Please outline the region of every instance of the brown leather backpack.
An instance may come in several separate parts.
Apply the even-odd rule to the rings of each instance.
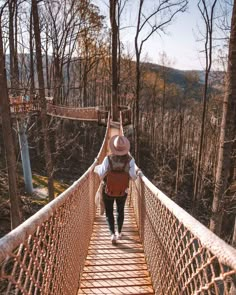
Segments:
[[[126,194],[126,190],[129,186],[129,172],[126,172],[125,170],[130,161],[130,159],[128,156],[123,166],[119,169],[114,169],[112,162],[112,161],[108,155],[109,164],[109,168],[110,168],[106,176],[106,184],[105,191],[107,195],[115,197],[123,196]]]

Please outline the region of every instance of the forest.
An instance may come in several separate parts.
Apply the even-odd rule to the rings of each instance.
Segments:
[[[183,71],[175,69],[165,52],[161,53],[158,65],[151,62],[142,56],[144,44],[154,34],[164,34],[167,26],[172,25],[173,19],[187,12],[188,0],[167,1],[159,0],[157,5],[149,6],[148,1],[138,0],[133,52],[126,48],[120,37],[120,32],[125,11],[129,8],[129,0],[107,0],[107,15],[102,14],[98,1],[84,0],[40,0],[1,0],[0,5],[0,87],[1,91],[0,102],[1,125],[0,132],[0,207],[1,235],[5,234],[58,195],[55,185],[56,181],[68,187],[84,173],[97,155],[105,133],[105,128],[94,123],[64,120],[47,116],[47,98],[53,97],[53,104],[71,107],[104,107],[110,111],[116,121],[116,108],[123,105],[132,109],[132,124],[125,127],[125,133],[131,142],[132,152],[138,165],[150,180],[169,197],[231,245],[236,246],[236,236],[235,213],[236,207],[236,96],[233,77],[235,73],[236,27],[236,12],[235,1],[214,1],[200,0],[195,2],[202,16],[203,30],[202,35],[204,63],[202,71]],[[19,126],[23,126],[27,132],[32,173],[45,177],[48,190],[48,199],[41,201],[25,192],[19,142],[18,138]],[[10,105],[16,96],[40,97],[41,114],[29,113],[26,117],[15,119],[10,113]],[[213,34],[217,29],[221,37],[221,48],[218,44],[219,39]]]

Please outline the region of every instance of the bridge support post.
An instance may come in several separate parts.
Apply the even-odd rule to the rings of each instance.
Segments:
[[[93,173],[94,172],[90,171],[89,176],[89,200],[90,204],[95,204],[95,201],[94,203],[95,198],[94,185],[94,180]],[[93,210],[92,214],[95,215],[95,205],[93,206]]]
[[[145,196],[145,191],[144,184],[141,178],[139,176],[138,179],[135,183],[134,187],[136,192],[137,211],[136,214],[138,214],[138,222],[139,234],[142,241],[144,240],[144,217],[146,213]]]
[[[22,164],[24,177],[25,185],[25,189],[28,194],[32,194],[33,192],[32,176],[30,160],[29,153],[28,141],[26,133],[26,125],[23,118],[23,120],[17,120],[17,127],[18,131],[19,143],[20,147]]]

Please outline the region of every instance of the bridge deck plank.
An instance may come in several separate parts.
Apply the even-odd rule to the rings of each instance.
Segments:
[[[78,295],[85,294],[103,294],[142,295],[153,295],[154,293],[146,263],[142,245],[140,240],[136,223],[134,217],[132,208],[126,206],[125,211],[125,220],[123,228],[123,235],[121,240],[118,240],[116,245],[113,245],[110,240],[110,236],[107,225],[105,220],[105,216],[96,216],[94,226],[84,270],[80,284]]]

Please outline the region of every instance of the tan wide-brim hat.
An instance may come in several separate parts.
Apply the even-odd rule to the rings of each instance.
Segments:
[[[128,154],[128,153],[130,149],[130,143],[128,139],[124,136],[120,136],[116,135],[111,138],[109,143],[110,149],[112,153],[112,154],[117,155],[124,155]]]

